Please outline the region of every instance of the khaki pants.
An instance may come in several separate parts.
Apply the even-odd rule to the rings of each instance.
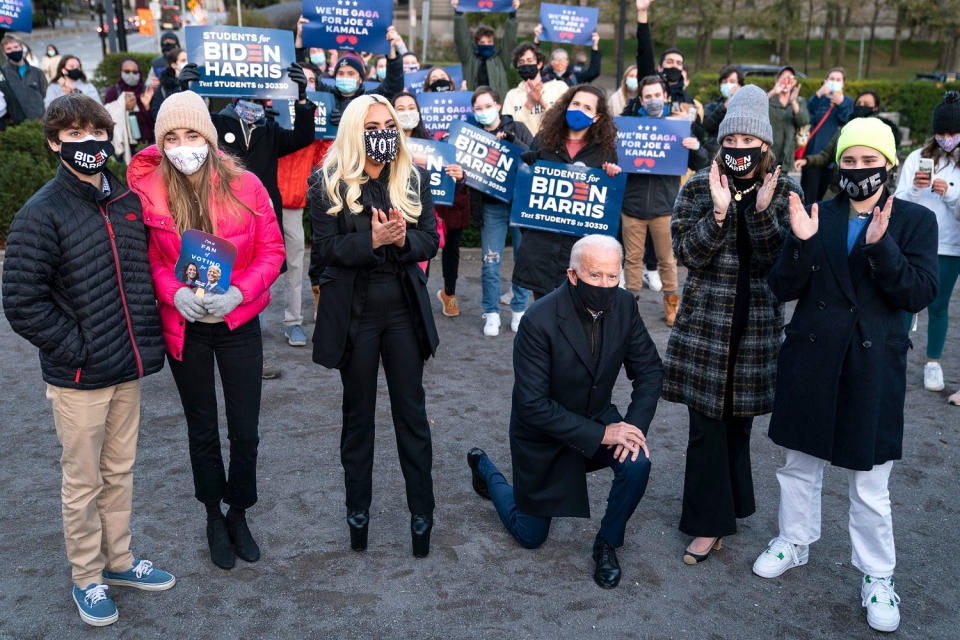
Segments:
[[[283,208],[283,230],[287,269],[286,273],[287,287],[283,322],[284,326],[301,325],[303,321],[302,310],[302,296],[303,262],[305,250],[303,222],[302,218],[303,209],[295,209]]]
[[[83,589],[92,583],[101,583],[102,570],[124,571],[132,567],[133,557],[129,549],[131,536],[130,527],[133,481],[132,469],[135,459],[140,410],[140,384],[138,380],[96,390],[78,390],[48,385],[46,395],[52,404],[57,434],[62,446],[62,513],[67,556],[72,568],[72,578],[75,585]]]
[[[676,293],[678,288],[677,263],[672,250],[672,239],[670,229],[671,216],[660,216],[647,220],[621,215],[621,231],[625,254],[625,272],[626,288],[631,291],[639,291],[642,287],[643,260],[646,237],[648,231],[652,236],[664,293]]]

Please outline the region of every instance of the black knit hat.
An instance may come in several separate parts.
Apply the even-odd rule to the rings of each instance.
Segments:
[[[960,94],[956,91],[948,91],[941,102],[934,108],[933,115],[933,129],[934,133],[939,135],[960,133]]]

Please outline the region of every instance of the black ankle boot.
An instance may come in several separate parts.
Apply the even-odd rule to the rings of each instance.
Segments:
[[[255,562],[260,559],[260,550],[250,531],[245,518],[244,510],[231,507],[227,512],[225,520],[228,533],[236,555],[247,562]]]
[[[227,530],[226,521],[221,517],[208,520],[206,530],[211,560],[215,565],[223,569],[232,569],[235,564],[235,553]]]
[[[414,557],[421,558],[426,557],[429,553],[430,539],[433,522],[431,514],[412,514],[411,520],[412,549]]]
[[[369,511],[348,512],[347,521],[350,531],[351,549],[355,551],[365,551],[367,547],[368,537]]]

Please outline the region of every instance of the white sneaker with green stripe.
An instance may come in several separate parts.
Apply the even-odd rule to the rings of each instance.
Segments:
[[[891,632],[898,628],[900,620],[899,608],[900,598],[894,591],[894,582],[892,577],[876,577],[865,574],[861,586],[862,606],[867,609],[867,620],[870,627],[878,631]]]
[[[804,565],[808,562],[809,554],[809,545],[796,545],[778,536],[770,541],[769,545],[759,556],[753,566],[753,572],[760,577],[769,578],[777,577],[793,567]]]

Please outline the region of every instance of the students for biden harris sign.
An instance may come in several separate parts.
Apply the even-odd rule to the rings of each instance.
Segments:
[[[203,96],[259,98],[297,98],[299,88],[287,76],[287,69],[295,60],[292,32],[283,30],[221,26],[187,26],[186,31],[186,47],[189,61],[197,64],[200,78],[191,85],[191,89]]]
[[[427,171],[430,181],[431,193],[434,204],[451,206],[454,202],[455,180],[444,172],[445,167],[457,163],[456,158],[457,150],[451,145],[446,143],[410,137],[406,137],[406,145],[410,149],[415,165]]]
[[[690,135],[690,122],[686,119],[636,117],[614,117],[617,130],[617,153],[620,165],[624,172],[664,175],[685,175],[688,167],[688,150],[682,146],[682,140]]]
[[[522,164],[520,147],[499,139],[493,134],[457,120],[450,122],[448,143],[456,148],[456,162],[464,169],[466,185],[504,202],[510,202],[514,195],[514,184],[518,166]]]
[[[309,21],[302,26],[302,38],[304,47],[319,47],[331,49],[360,51],[383,54],[389,54],[390,44],[386,37],[387,30],[393,21],[393,0],[302,0],[301,14]]]
[[[314,116],[315,124],[315,139],[336,139],[337,127],[330,123],[329,116],[335,108],[335,99],[332,93],[307,90],[307,99],[317,106]],[[294,126],[296,100],[273,100],[273,106],[277,111],[276,122],[281,128],[293,130]]]
[[[523,166],[518,170],[510,220],[512,225],[577,236],[599,233],[616,237],[618,231],[626,174],[621,173],[611,179],[604,170],[575,165],[539,161],[531,167]]]
[[[592,34],[597,28],[599,10],[595,8],[545,3],[540,3],[540,22],[543,28],[540,40],[554,42],[565,42],[573,44],[588,45],[592,44]]]

